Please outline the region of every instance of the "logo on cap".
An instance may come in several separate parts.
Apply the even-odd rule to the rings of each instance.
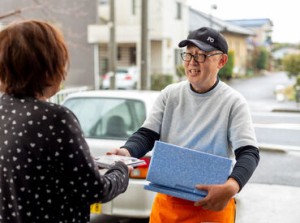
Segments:
[[[207,39],[207,41],[211,42],[212,44],[214,42],[214,38],[213,38],[209,36]]]

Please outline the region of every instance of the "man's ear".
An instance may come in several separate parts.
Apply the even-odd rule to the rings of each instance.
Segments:
[[[219,61],[218,67],[220,70],[223,66],[224,67],[228,60],[228,55],[226,54],[222,54],[222,56]]]

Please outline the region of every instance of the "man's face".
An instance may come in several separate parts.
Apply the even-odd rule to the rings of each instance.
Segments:
[[[219,70],[224,66],[227,61],[227,55],[222,53],[223,52],[217,51],[205,52],[196,47],[192,45],[187,47],[186,52],[190,58],[190,54],[193,55],[190,61],[184,61],[185,73],[188,80],[191,84],[194,89],[195,90],[200,93],[206,92],[208,90],[214,85],[217,79],[217,75]],[[196,61],[194,56],[196,55]],[[201,54],[205,54],[204,56]]]

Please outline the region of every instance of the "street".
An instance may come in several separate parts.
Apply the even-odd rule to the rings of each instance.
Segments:
[[[260,163],[255,172],[250,180],[251,183],[271,184],[280,185],[292,186],[300,188],[300,173],[299,169],[300,157],[300,152],[291,152],[276,150],[261,150],[260,153],[261,156]]]
[[[228,84],[232,87],[238,91],[246,98],[249,103],[251,111],[254,112],[270,112],[275,109],[288,108],[292,109],[297,107],[295,102],[288,101],[284,99],[280,101],[276,100],[276,90],[278,86],[282,87],[286,87],[294,84],[296,82],[292,79],[289,79],[285,72],[273,72],[275,73],[270,73],[263,75],[255,77],[248,78],[236,79],[231,80]],[[300,109],[300,105],[298,105],[298,109]]]
[[[244,95],[249,103],[253,119],[255,129],[260,148],[261,161],[258,167],[249,182],[237,197],[237,216],[236,223],[268,223],[299,222],[300,216],[298,209],[300,202],[298,198],[300,197],[300,169],[299,165],[300,161],[300,112],[294,112],[299,111],[300,107],[295,102],[285,101],[277,101],[275,91],[277,85],[288,86],[294,82],[288,78],[285,73],[275,73],[244,80],[234,80],[230,85]]]
[[[295,102],[285,101],[277,101],[274,91],[277,85],[281,85],[288,86],[294,82],[286,77],[286,73],[275,73],[262,76],[244,79],[233,80],[228,84],[244,95],[249,103],[255,129],[260,147],[260,153],[261,157],[259,165],[249,182],[236,197],[237,205],[237,214],[236,223],[268,223],[299,222],[300,216],[298,209],[300,205],[300,165],[300,112],[294,112],[300,109]],[[115,218],[111,221],[109,217],[105,216],[94,218],[93,223],[102,222],[119,222]],[[274,112],[274,110],[279,111],[283,112]]]
[[[267,75],[252,78],[243,80],[234,80],[228,84],[245,96],[249,104],[252,115],[258,142],[260,146],[266,148],[290,150],[300,150],[300,126],[300,112],[293,112],[295,111],[300,110],[300,105],[298,105],[294,102],[285,100],[281,101],[276,100],[275,91],[278,85],[287,87],[293,84],[293,80],[289,79],[283,71],[278,73],[271,73]],[[271,112],[276,110],[281,112]]]

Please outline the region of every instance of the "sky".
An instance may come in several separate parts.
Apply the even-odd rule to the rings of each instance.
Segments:
[[[193,8],[208,14],[212,14],[213,16],[223,20],[234,19],[246,19],[269,18],[273,23],[273,29],[272,38],[273,42],[290,43],[300,43],[300,26],[297,24],[300,23],[300,16],[299,5],[297,0],[286,0],[282,1],[270,0],[213,0],[209,1],[197,0],[187,0],[188,4]],[[216,5],[218,7],[216,9],[212,9],[212,5]]]

